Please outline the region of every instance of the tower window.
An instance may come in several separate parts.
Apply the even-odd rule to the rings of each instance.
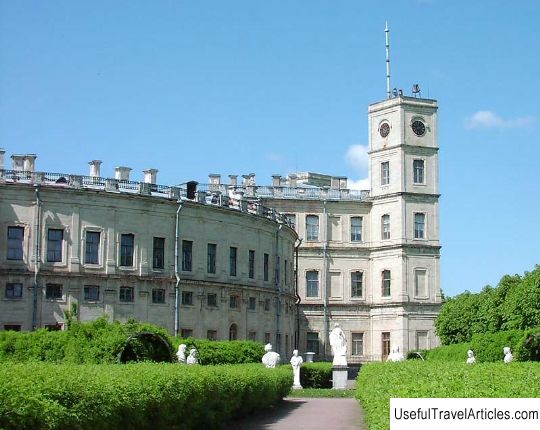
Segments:
[[[381,163],[381,184],[382,186],[387,185],[390,183],[390,178],[389,161],[386,161]]]
[[[385,297],[389,297],[391,294],[391,271],[389,270],[383,270],[382,273],[382,296]]]
[[[363,273],[359,271],[356,271],[351,273],[351,296],[354,298],[358,298],[363,296]]]
[[[415,213],[414,216],[414,238],[417,239],[424,239],[425,237],[425,214],[423,213]]]
[[[390,215],[386,214],[381,217],[381,236],[382,240],[385,240],[390,239]]]
[[[361,242],[362,240],[362,226],[363,218],[361,217],[351,217],[351,242]]]
[[[424,176],[425,164],[424,160],[416,159],[417,160],[413,160],[413,182],[416,184],[424,184]]]

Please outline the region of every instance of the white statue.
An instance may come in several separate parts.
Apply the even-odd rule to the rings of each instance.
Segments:
[[[293,352],[293,355],[290,361],[291,364],[293,369],[293,389],[302,389],[302,387],[300,383],[300,370],[301,366],[303,363],[303,358],[299,355],[298,354],[298,350],[295,349]]]
[[[197,350],[194,348],[192,348],[186,361],[188,365],[193,365],[198,364],[198,357]]]
[[[475,355],[474,357],[474,352],[472,350],[468,350],[467,353],[468,357],[466,361],[467,364],[475,364],[476,362]]]
[[[186,359],[185,352],[187,347],[186,344],[180,344],[178,348],[178,350],[176,354],[179,363],[184,364],[186,363]]]
[[[504,363],[509,363],[513,361],[513,356],[511,352],[511,348],[509,347],[504,347],[503,349],[504,355],[505,353],[504,359]]]
[[[338,323],[336,323],[334,329],[330,332],[329,338],[333,356],[333,366],[347,366],[346,356],[347,352],[347,341],[345,335],[343,331],[340,327]]]
[[[403,354],[399,351],[399,347],[395,348],[397,349],[392,349],[392,352],[388,355],[387,360],[389,362],[400,362],[405,360],[405,358]]]
[[[268,368],[275,368],[280,362],[280,355],[272,350],[272,345],[269,343],[264,346],[266,352],[262,358],[262,363]]]

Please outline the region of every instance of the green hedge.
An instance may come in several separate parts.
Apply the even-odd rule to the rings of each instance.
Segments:
[[[303,388],[332,388],[332,363],[328,362],[315,362],[313,363],[304,363],[301,368],[300,377],[300,381]]]
[[[165,428],[172,429],[219,428],[232,418],[244,416],[256,409],[277,402],[289,392],[291,384],[291,372],[288,368],[266,369],[261,365],[213,366],[183,366],[176,364],[150,363],[139,363],[123,365],[61,365],[45,363],[3,363],[0,370],[0,428],[8,430],[17,429],[148,429]]]
[[[255,363],[260,363],[262,358],[265,353],[263,344],[259,342],[249,341],[212,341],[204,339],[196,339],[190,338],[186,339],[175,339],[173,345],[175,354],[179,345],[183,343],[187,345],[186,356],[190,348],[195,347],[198,351],[200,364],[205,365],[232,364]]]
[[[526,330],[522,336],[521,340],[517,346],[515,351],[515,355],[519,358],[520,361],[540,361],[540,328],[536,328],[534,329]]]
[[[477,334],[473,335],[470,345],[475,355],[477,362],[502,362],[504,357],[503,348],[509,346],[511,349],[515,359],[521,361],[516,353],[526,332],[522,330],[513,330],[511,331],[503,331],[495,333],[491,333]]]
[[[454,344],[441,346],[427,351],[424,357],[425,360],[432,361],[447,361],[466,362],[467,358],[467,351],[472,348],[469,343],[460,343],[458,344]]]
[[[357,397],[362,403],[366,421],[370,430],[387,430],[389,426],[389,406],[390,398],[492,398],[496,397],[507,398],[540,398],[540,363],[481,363],[471,366],[464,363],[448,362],[443,366],[438,362],[412,360],[399,363],[372,363],[362,366],[357,381]]]

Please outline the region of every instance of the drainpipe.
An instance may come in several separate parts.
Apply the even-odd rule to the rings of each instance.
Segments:
[[[175,272],[176,282],[175,289],[174,326],[174,333],[175,337],[178,337],[179,329],[179,310],[180,290],[179,292],[181,277],[180,279],[179,263],[179,247],[180,227],[179,223],[180,213],[183,207],[183,202],[179,200],[178,203],[178,208],[176,212],[175,237]]]
[[[41,239],[41,201],[39,193],[39,185],[35,185],[36,205],[35,217],[34,234],[35,238],[34,245],[34,281],[33,296],[32,319],[32,330],[37,329],[37,315],[38,293],[38,278],[40,267],[40,257],[41,253],[40,249],[41,245],[40,241]]]
[[[296,301],[295,299],[296,315],[296,321],[295,346],[294,350],[299,348],[300,323],[300,314],[299,310],[301,301],[301,298],[298,293],[298,274],[299,252],[299,248],[302,242],[302,239],[297,239],[298,244],[295,244],[295,293]]]
[[[278,276],[280,273],[280,268],[281,260],[278,265],[279,251],[279,233],[283,226],[284,225],[280,224],[276,231],[275,236],[275,285],[277,292],[276,318],[276,342],[279,334],[280,337],[280,344],[277,345],[279,351],[281,351],[281,343],[280,320],[280,304],[281,294],[280,281]]]
[[[328,226],[326,205],[327,201],[323,199],[323,223],[324,227],[323,232],[324,236],[323,239],[323,267],[322,278],[323,308],[323,319],[324,323],[323,338],[323,343],[325,360],[327,356],[327,347],[329,332],[328,298],[327,285],[327,240],[328,236],[327,232]]]

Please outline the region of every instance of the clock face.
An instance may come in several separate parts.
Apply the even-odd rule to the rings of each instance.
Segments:
[[[389,134],[390,132],[390,128],[389,124],[385,122],[380,126],[379,130],[381,137],[386,138]]]
[[[415,120],[412,124],[411,126],[414,133],[418,136],[422,136],[424,135],[426,130],[425,126],[423,122],[419,120]]]

